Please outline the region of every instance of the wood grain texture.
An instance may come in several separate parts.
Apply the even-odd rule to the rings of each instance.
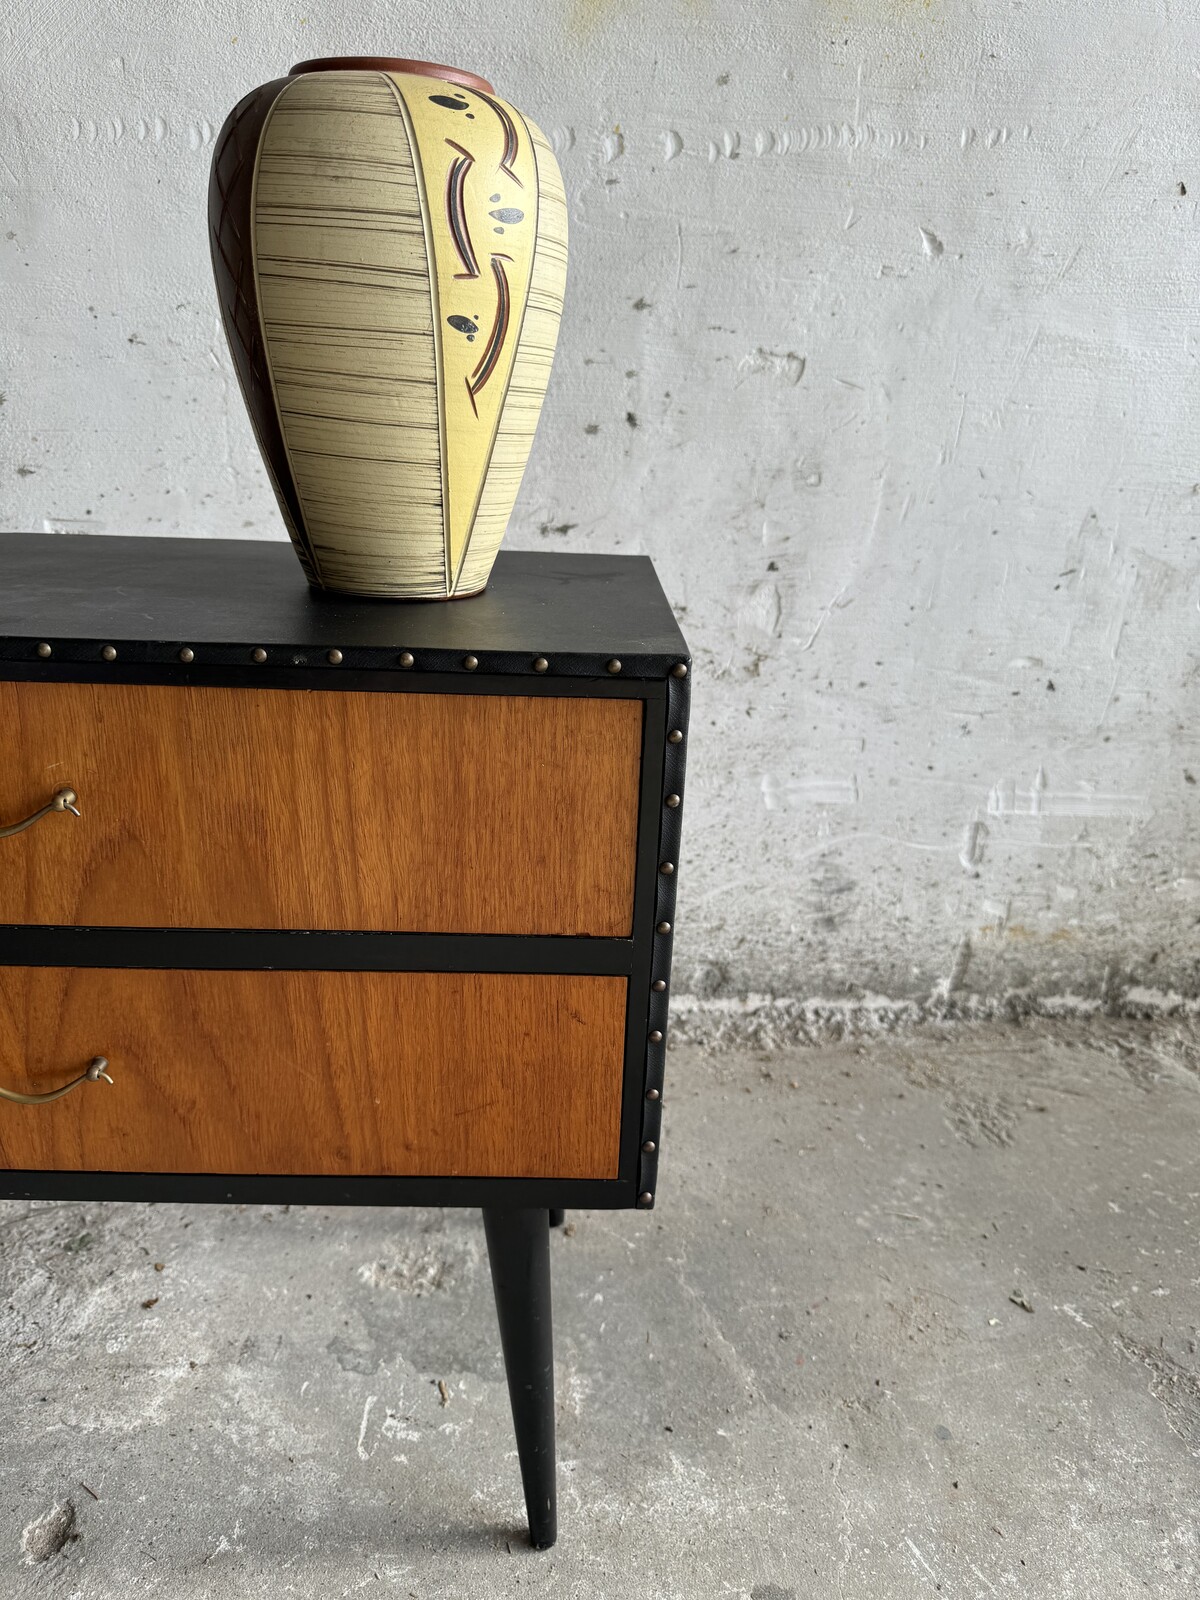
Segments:
[[[52,815],[16,837],[0,840],[0,922],[105,926],[244,927],[627,937],[631,936],[642,708],[635,700],[300,691],[152,685],[0,682],[0,824],[28,816],[65,784],[77,789],[82,816]]]
[[[617,1170],[626,979],[575,976],[275,971],[241,972],[0,967],[0,1084],[25,1092],[44,1092],[78,1074],[96,1053],[108,1056],[113,1085],[87,1083],[51,1106],[0,1104],[0,1166],[44,1170],[615,1178]]]

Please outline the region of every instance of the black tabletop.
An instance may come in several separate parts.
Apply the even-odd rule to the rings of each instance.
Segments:
[[[659,675],[687,656],[686,645],[648,557],[500,551],[488,589],[480,596],[450,602],[369,600],[316,592],[308,587],[289,544],[279,542],[150,537],[0,533],[0,659],[22,659],[33,641],[51,645],[55,659],[83,659],[108,644],[126,659],[156,659],[189,646],[199,660],[206,645],[227,661],[231,650],[341,651],[365,665],[400,652],[471,653],[492,670],[516,670],[531,657],[618,658],[626,675]]]

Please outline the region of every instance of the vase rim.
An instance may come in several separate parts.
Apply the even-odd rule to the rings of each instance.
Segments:
[[[495,90],[489,82],[476,74],[447,65],[415,59],[377,56],[333,56],[306,60],[296,64],[288,71],[290,76],[325,70],[370,70],[411,73],[438,79],[485,94],[494,94]]]

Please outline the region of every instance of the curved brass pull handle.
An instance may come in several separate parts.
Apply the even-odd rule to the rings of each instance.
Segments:
[[[69,811],[77,817],[81,815],[76,805],[77,796],[74,790],[68,787],[59,790],[46,805],[22,821],[0,828],[0,838],[10,837],[23,831],[50,813]]]
[[[106,1070],[109,1064],[107,1058],[98,1055],[92,1061],[86,1071],[57,1090],[38,1094],[25,1094],[0,1087],[0,1098],[21,1104],[31,1105],[48,1103],[60,1099],[84,1082],[95,1082],[101,1079],[112,1085],[113,1081]]]

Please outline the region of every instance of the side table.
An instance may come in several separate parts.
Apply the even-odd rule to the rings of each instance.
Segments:
[[[502,552],[485,595],[457,604],[373,602],[310,592],[286,544],[240,541],[0,534],[0,1197],[482,1207],[532,1542],[543,1549],[557,1537],[548,1227],[565,1208],[654,1205],[690,671],[685,643],[647,558]]]

